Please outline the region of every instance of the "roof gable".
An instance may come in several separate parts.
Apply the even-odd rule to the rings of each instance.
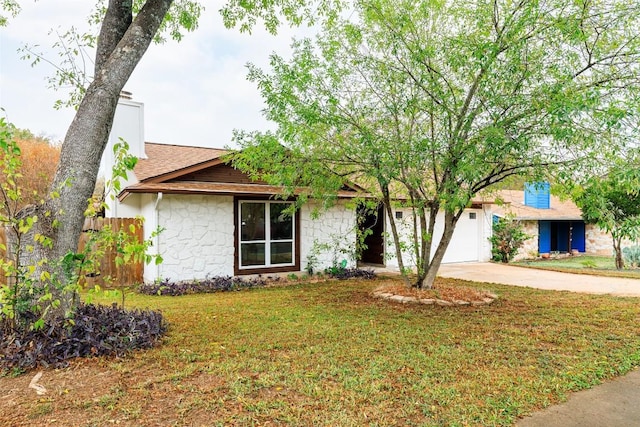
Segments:
[[[524,191],[514,190],[502,190],[497,192],[497,197],[503,201],[504,205],[496,207],[495,213],[499,215],[514,214],[516,219],[523,220],[571,220],[575,221],[582,220],[582,211],[570,200],[562,200],[556,196],[550,195],[550,208],[537,208],[525,205],[524,200],[525,195]]]
[[[122,200],[132,193],[156,193],[163,192],[177,194],[187,194],[266,195],[273,196],[282,192],[282,187],[268,185],[262,181],[254,181],[245,173],[224,162],[223,158],[231,150],[150,143],[145,143],[147,159],[139,159],[134,170],[138,182],[126,187],[118,197]],[[348,185],[338,192],[338,197],[349,198],[366,196],[365,192],[359,187],[355,185]],[[301,194],[303,189],[299,189],[295,194]]]
[[[173,145],[152,143],[145,143],[145,150],[147,154],[147,158],[139,159],[134,169],[134,172],[139,182],[163,182],[213,165],[222,163],[221,159],[224,155],[229,153],[230,150],[199,147],[194,147]]]
[[[172,178],[164,182],[219,182],[241,184],[264,184],[264,181],[254,181],[245,173],[228,164],[222,163],[208,165],[207,167],[180,175]]]

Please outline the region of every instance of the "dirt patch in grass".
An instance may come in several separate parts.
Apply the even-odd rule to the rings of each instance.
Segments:
[[[449,279],[439,278],[432,289],[421,289],[413,287],[409,287],[396,279],[383,280],[374,292],[380,292],[407,297],[412,297],[419,300],[424,299],[436,299],[451,302],[456,302],[463,301],[471,303],[476,302],[485,302],[486,299],[495,299],[496,296],[490,291],[463,285],[457,279]]]

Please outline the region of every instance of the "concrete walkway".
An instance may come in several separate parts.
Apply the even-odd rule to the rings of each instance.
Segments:
[[[623,427],[640,426],[640,370],[635,370],[625,376],[613,380],[597,386],[591,389],[573,393],[565,403],[549,407],[519,421],[515,426],[520,427]]]
[[[573,393],[565,403],[549,407],[519,421],[516,427],[619,427],[640,426],[640,370],[636,369],[627,375],[587,390]],[[602,277],[555,272],[490,263],[463,263],[459,264],[443,264],[438,272],[440,276],[485,282],[537,288],[542,289],[604,294],[610,294],[618,296],[640,296],[640,280],[632,279]]]
[[[474,263],[442,264],[438,273],[441,277],[456,278],[481,282],[495,283],[536,288],[540,289],[568,291],[601,294],[609,294],[619,296],[635,296],[640,297],[640,280],[624,278],[601,277],[588,275],[564,273],[492,263]]]

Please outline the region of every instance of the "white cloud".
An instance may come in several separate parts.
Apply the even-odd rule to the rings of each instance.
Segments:
[[[283,28],[277,38],[258,28],[250,35],[225,29],[217,11],[223,2],[206,2],[207,8],[201,19],[199,29],[185,37],[181,43],[170,41],[162,45],[152,45],[134,72],[125,89],[133,93],[133,99],[145,104],[145,136],[148,141],[186,145],[221,147],[230,144],[233,128],[251,130],[271,127],[262,117],[260,111],[264,106],[255,85],[246,80],[246,62],[264,66],[268,65],[268,56],[274,51],[287,54],[293,30]],[[0,35],[2,68],[0,72],[0,104],[11,122],[20,127],[61,140],[73,117],[73,110],[54,111],[52,105],[62,95],[46,88],[45,76],[52,71],[45,63],[32,68],[28,62],[20,60],[15,50],[24,43],[38,44],[47,49],[56,39],[47,35],[51,28],[67,28],[71,25],[83,26],[93,3],[83,0],[44,0],[33,3],[25,1],[22,12]]]

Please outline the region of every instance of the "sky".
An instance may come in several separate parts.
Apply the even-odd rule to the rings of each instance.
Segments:
[[[220,0],[203,1],[206,7],[197,30],[186,35],[180,43],[170,40],[161,45],[151,45],[124,89],[133,93],[133,100],[144,103],[145,125],[145,140],[150,142],[207,147],[230,147],[233,129],[264,130],[274,127],[262,117],[263,102],[255,84],[246,80],[246,64],[250,62],[264,68],[268,66],[269,55],[274,52],[287,56],[290,51],[289,47],[294,30],[282,28],[277,36],[272,36],[258,26],[251,34],[242,34],[236,29],[225,29],[218,11],[224,2]],[[43,62],[32,68],[30,61],[21,60],[17,49],[25,44],[38,45],[48,59],[56,60],[58,54],[51,47],[58,39],[50,34],[51,30],[62,32],[70,27],[87,28],[86,19],[94,2],[83,0],[41,0],[37,2],[24,0],[20,16],[11,19],[8,26],[0,29],[0,102],[5,118],[16,126],[50,138],[54,141],[62,141],[75,111],[69,107],[58,111],[53,108],[54,102],[66,94],[47,88],[46,76],[53,74],[53,67]]]

